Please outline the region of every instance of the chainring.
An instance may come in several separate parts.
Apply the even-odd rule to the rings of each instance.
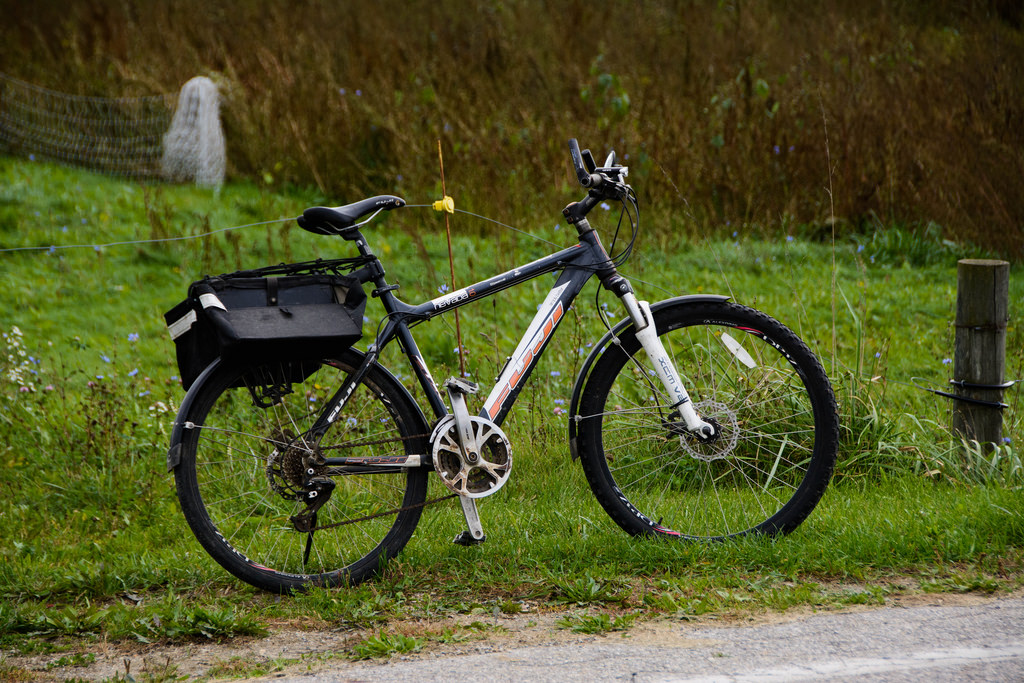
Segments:
[[[476,416],[470,417],[473,432],[480,447],[479,460],[474,463],[465,461],[459,443],[458,430],[454,415],[448,415],[439,422],[431,437],[433,462],[435,470],[445,485],[457,494],[471,498],[479,498],[493,494],[508,480],[512,466],[512,455],[509,441],[501,429],[491,421]]]

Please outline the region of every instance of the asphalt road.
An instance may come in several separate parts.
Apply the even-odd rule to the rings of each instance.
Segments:
[[[812,680],[899,681],[1024,681],[1024,599],[1014,598],[957,606],[890,607],[869,611],[818,614],[780,623],[740,626],[709,626],[675,622],[663,627],[656,638],[632,638],[614,634],[573,643],[506,647],[496,651],[423,658],[395,659],[386,663],[355,663],[334,659],[311,671],[279,674],[267,679],[294,683],[402,681],[489,682],[515,681],[665,683],[704,681],[768,682]]]

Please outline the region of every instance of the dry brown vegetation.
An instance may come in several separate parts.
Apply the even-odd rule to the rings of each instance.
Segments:
[[[171,92],[198,73],[216,78],[225,96],[224,119],[233,173],[263,182],[316,185],[330,202],[352,201],[366,194],[396,192],[418,202],[437,192],[437,139],[444,143],[449,184],[463,207],[507,219],[535,215],[529,204],[539,200],[546,211],[571,197],[565,140],[573,135],[600,153],[610,144],[625,154],[646,205],[659,211],[663,230],[823,231],[835,216],[844,232],[897,224],[915,230],[934,220],[948,237],[1018,256],[1024,254],[1024,39],[1020,4],[1011,0],[916,2],[850,0],[767,2],[520,0],[389,0],[358,2],[178,0],[174,2],[0,0],[0,71],[67,93],[114,96]]]

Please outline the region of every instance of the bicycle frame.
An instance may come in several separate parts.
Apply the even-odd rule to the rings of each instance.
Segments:
[[[397,338],[437,419],[449,414],[443,397],[411,333],[411,326],[551,272],[562,271],[504,366],[478,415],[500,426],[538,362],[564,315],[591,277],[597,275],[603,286],[619,296],[668,395],[676,399],[669,411],[677,411],[690,431],[700,438],[711,438],[716,429],[696,413],[681,379],[658,338],[648,304],[637,300],[629,283],[621,277],[595,231],[582,213],[574,212],[571,204],[564,213],[577,230],[579,244],[418,305],[407,304],[393,295],[398,286],[387,283],[383,266],[359,231],[353,228],[342,235],[344,239],[355,242],[360,254],[374,260],[353,273],[361,282],[375,284],[374,296],[380,298],[387,314],[385,323],[367,352],[361,367],[350,375],[326,405],[324,411],[309,432],[313,442],[318,442],[341,412],[348,398],[387,345]],[[346,459],[327,458],[328,464],[342,464]],[[414,466],[420,459],[412,458],[400,466]]]
[[[410,327],[546,274],[561,270],[558,278],[506,362],[479,415],[500,425],[507,415],[568,309],[594,274],[606,279],[615,275],[614,267],[596,233],[590,228],[580,232],[580,241],[576,245],[418,305],[411,305],[400,300],[393,293],[394,287],[387,284],[378,260],[353,274],[377,285],[375,293],[381,300],[387,314],[387,321],[368,350],[364,367],[375,361],[385,346],[394,340],[398,340],[437,418],[448,414],[448,408],[413,338]],[[363,255],[373,255],[362,235],[353,238]],[[351,379],[357,381],[363,372],[356,372]],[[345,396],[345,386],[338,392]]]
[[[316,585],[351,586],[373,575],[410,540],[426,506],[458,497],[466,525],[452,541],[465,547],[486,541],[476,502],[501,490],[513,472],[513,441],[500,429],[569,310],[592,277],[621,301],[625,315],[607,330],[579,366],[567,408],[569,454],[579,462],[596,500],[629,535],[721,539],[747,534],[784,535],[801,523],[819,501],[834,468],[839,440],[838,410],[826,372],[809,347],[784,325],[764,313],[712,294],[683,295],[650,304],[639,299],[617,269],[629,257],[639,232],[640,203],[614,153],[598,168],[589,152],[570,139],[573,164],[586,195],[562,210],[579,241],[541,258],[420,303],[403,302],[360,230],[379,213],[408,206],[402,197],[374,196],[339,207],[308,207],[296,221],[306,231],[354,242],[360,258],[277,266],[285,271],[347,273],[382,303],[384,314],[363,350],[350,348],[346,338],[328,349],[285,348],[274,354],[222,353],[193,381],[178,410],[167,455],[185,518],[204,550],[236,577],[267,590],[286,592]],[[477,386],[458,377],[437,384],[412,334],[415,325],[549,274],[535,312],[473,416],[467,406],[467,394],[477,394]],[[621,248],[605,249],[586,216],[607,201],[620,201],[629,230]],[[405,363],[394,354],[403,354],[424,396],[383,366]],[[451,493],[427,499],[438,483]],[[736,330],[751,333],[744,343],[732,337]],[[691,401],[682,377],[695,391]],[[383,352],[396,339],[400,348]]]

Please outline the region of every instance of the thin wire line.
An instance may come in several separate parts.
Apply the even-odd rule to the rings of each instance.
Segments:
[[[55,99],[60,99],[103,104],[110,102],[121,103],[136,101],[152,102],[161,101],[165,102],[175,94],[171,93],[147,96],[106,98],[108,97],[84,96],[71,94],[57,91],[30,83],[11,76],[0,71],[0,81],[6,81],[24,89],[49,96]]]
[[[0,249],[0,253],[23,251],[51,251],[67,249],[84,248],[98,249],[108,247],[190,240],[197,239],[228,231],[287,221],[296,219],[296,217],[282,218],[213,230],[202,234],[144,240],[136,240],[115,242],[99,244],[56,245],[20,247]]]
[[[456,208],[455,211],[461,213],[486,221],[491,222],[510,230],[527,236],[551,246],[558,247],[563,246],[556,243],[552,242],[526,231],[518,229],[494,219]]]
[[[123,241],[99,244],[51,245],[4,248],[0,249],[0,253],[5,253],[27,251],[51,251],[82,248],[95,249],[117,246],[121,246],[189,240],[201,238],[224,232],[274,223],[294,220],[298,217],[285,217],[270,220],[223,228],[196,235],[162,238],[156,239]],[[532,238],[538,241],[554,247],[562,246],[523,230],[514,227],[491,218],[456,208],[455,211],[485,221],[493,223],[499,226]],[[432,208],[432,204],[407,204],[405,208]]]

